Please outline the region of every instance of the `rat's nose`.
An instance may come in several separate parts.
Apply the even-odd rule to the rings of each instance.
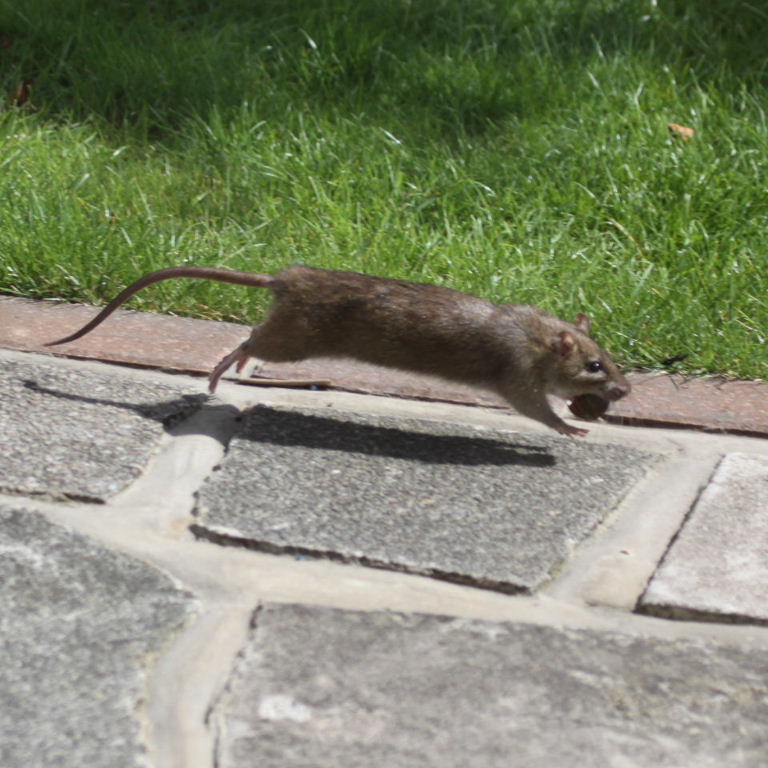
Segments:
[[[628,395],[631,390],[631,386],[627,380],[622,377],[622,381],[612,382],[610,386],[605,393],[608,398],[613,401],[618,400]]]

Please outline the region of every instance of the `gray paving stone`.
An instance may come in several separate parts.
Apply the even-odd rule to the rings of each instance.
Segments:
[[[188,415],[198,406],[195,398],[183,397],[184,390],[161,384],[145,383],[116,373],[104,374],[52,365],[3,360],[0,366],[0,433],[4,438],[0,453],[0,490],[21,493],[35,493],[98,500],[114,495],[141,473],[143,467],[164,434],[163,421]]]
[[[664,640],[605,633],[399,614],[352,612],[302,606],[267,606],[256,614],[252,637],[220,700],[214,705],[212,721],[218,732],[218,768],[393,768],[419,766],[423,768],[599,768],[764,767],[768,747],[768,661],[763,652],[746,652],[712,644]]]
[[[735,621],[768,624],[768,560],[768,457],[729,453],[722,461],[654,575],[640,603],[641,611],[675,618]]]
[[[146,766],[138,710],[143,700],[145,670],[150,659],[182,625],[194,607],[191,596],[175,588],[169,579],[150,566],[120,554],[103,549],[90,540],[52,524],[34,512],[0,507],[0,659],[0,688],[3,702],[0,708],[0,764],[5,768],[64,768]]]
[[[474,430],[470,427],[404,419],[274,410],[260,406],[247,415],[219,471],[214,473],[200,491],[198,535],[231,539],[267,549],[322,554],[475,583],[509,591],[533,590],[547,580],[580,541],[609,513],[653,461],[654,456],[622,447],[536,435]]]

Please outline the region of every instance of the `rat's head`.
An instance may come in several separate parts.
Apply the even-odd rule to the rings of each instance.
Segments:
[[[552,373],[552,387],[554,393],[566,399],[583,394],[593,394],[609,401],[619,400],[630,392],[630,385],[606,352],[598,346],[590,336],[591,322],[585,314],[579,313],[573,326],[558,329],[552,343],[556,361]]]

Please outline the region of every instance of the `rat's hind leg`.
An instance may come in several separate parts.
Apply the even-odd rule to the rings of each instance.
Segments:
[[[261,353],[262,349],[268,354],[268,345],[265,346],[265,340],[270,338],[271,327],[265,322],[253,328],[250,336],[216,365],[209,377],[209,391],[213,393],[221,377],[232,365],[236,363],[236,371],[239,375],[251,358],[256,358],[262,366],[264,358]]]
[[[209,392],[214,393],[220,377],[230,368],[232,364],[237,363],[237,372],[240,373],[247,362],[251,355],[248,351],[248,344],[251,339],[248,339],[227,355],[218,363],[209,376]]]
[[[241,373],[249,359],[254,358],[262,363],[266,361],[273,362],[286,362],[307,359],[306,329],[282,315],[278,315],[273,312],[263,323],[254,327],[249,338],[221,360],[214,369],[209,378],[209,391],[214,392],[219,380],[229,367],[236,363],[237,374]]]
[[[236,374],[241,374],[245,366],[251,357],[251,353],[246,353],[240,357],[237,363],[236,370]],[[260,360],[256,360],[256,364],[254,369],[250,375],[252,375],[263,367],[264,361]]]

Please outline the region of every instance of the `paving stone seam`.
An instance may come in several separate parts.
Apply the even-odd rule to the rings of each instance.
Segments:
[[[636,608],[665,553],[721,459],[721,453],[693,458],[680,453],[664,456],[651,468],[644,479],[629,490],[621,504],[592,536],[585,540],[564,567],[560,578],[543,590],[554,597],[570,600],[583,600],[587,605],[600,606],[632,611]],[[664,511],[652,515],[648,509]]]
[[[679,618],[684,620],[701,621],[714,621],[715,619],[707,618],[706,612],[690,611],[685,615],[676,616],[672,607],[654,606],[642,604],[657,568],[661,566],[685,528],[702,496],[708,489],[712,480],[725,459],[725,454],[720,453],[707,474],[706,481],[701,483],[696,494],[691,500],[673,535],[669,539],[665,548],[658,558],[657,566],[649,577],[641,593],[638,597],[635,609],[636,613],[651,615],[673,620]],[[758,623],[746,620],[740,623]]]
[[[740,452],[729,452],[723,458],[710,481],[693,506],[688,520],[668,549],[644,595],[642,607],[646,613],[681,620],[746,623],[768,626],[765,608],[765,545],[768,541],[768,509],[765,505],[765,494],[768,481],[768,458]]]
[[[210,722],[212,711],[228,681],[232,669],[247,640],[247,631],[253,611],[253,604],[238,605],[229,601],[223,604],[207,595],[200,598],[202,613],[174,639],[156,661],[148,678],[148,746],[155,768],[208,768],[215,764],[216,733]]]
[[[754,642],[768,649],[768,634],[754,627],[690,622],[674,622],[625,611],[604,611],[579,601],[567,601],[547,595],[507,595],[438,581],[422,576],[323,561],[303,561],[246,550],[225,548],[189,538],[169,539],[166,532],[148,531],[144,525],[119,524],[124,510],[116,510],[107,518],[93,520],[92,509],[77,505],[63,505],[45,501],[30,501],[24,508],[39,512],[54,523],[76,531],[109,547],[138,558],[158,568],[199,597],[204,605],[208,595],[212,603],[256,606],[260,601],[298,602],[297,592],[306,587],[315,588],[307,599],[316,604],[361,610],[388,610],[481,619],[496,622],[521,621],[527,623],[557,625],[663,637],[699,636],[733,642]],[[329,587],[335,579],[354,584],[354,592],[345,591],[345,586]],[[289,574],[298,575],[297,583],[279,587]],[[0,495],[0,503],[18,503],[18,499]]]
[[[178,532],[182,528],[186,531],[189,524],[194,521],[194,510],[197,491],[225,455],[228,443],[235,431],[239,410],[234,406],[205,403],[200,409],[174,426],[168,433],[144,467],[142,473],[126,488],[107,502],[111,508],[121,508],[136,516],[141,509],[151,526],[167,526]]]
[[[615,546],[616,531],[620,524],[639,506],[639,501],[658,481],[659,474],[666,471],[668,456],[659,455],[647,468],[644,476],[635,482],[607,515],[591,530],[587,536],[572,547],[569,557],[564,560],[557,572],[553,573],[549,581],[540,589],[544,593],[563,596],[568,595],[573,599],[584,599],[584,572],[591,570],[593,560],[604,556],[606,551]]]
[[[483,579],[433,568],[422,570],[391,562],[363,556],[355,556],[330,550],[325,551],[297,546],[278,545],[255,539],[247,539],[224,531],[215,527],[204,527],[193,523],[190,527],[190,531],[195,537],[221,546],[239,548],[281,556],[287,556],[299,559],[307,559],[324,560],[344,564],[351,564],[369,568],[387,570],[410,575],[423,576],[440,581],[508,595],[520,595],[531,594],[531,590],[504,582],[487,579]]]
[[[202,410],[177,424],[164,439],[139,478],[133,480],[125,491],[101,505],[37,497],[24,506],[41,509],[48,518],[96,539],[108,547],[126,552],[160,569],[200,599],[201,615],[182,630],[152,663],[147,673],[151,677],[146,707],[153,707],[151,749],[158,768],[196,768],[211,765],[209,754],[214,745],[206,719],[220,685],[221,668],[229,668],[256,606],[265,599],[274,599],[263,586],[258,568],[269,556],[218,550],[215,546],[192,540],[186,533],[195,493],[223,451],[214,429],[201,429],[212,415],[222,420],[219,425],[224,433],[233,408],[243,407],[225,403],[220,411]],[[768,636],[760,627],[712,625],[706,627],[688,622],[671,622],[651,616],[637,616],[591,609],[574,594],[567,600],[498,596],[490,598],[453,585],[428,586],[425,595],[464,595],[465,605],[474,601],[493,607],[507,604],[492,621],[519,621],[561,626],[599,626],[601,630],[636,634],[708,639],[768,648]],[[365,568],[337,565],[333,576],[345,574],[366,583],[394,584],[425,580],[421,577],[387,572],[390,576],[380,580]],[[184,499],[182,515],[168,496],[161,496],[162,505],[152,495],[162,482],[167,489],[169,476],[175,479],[172,484]],[[623,520],[628,520],[630,501],[626,496],[619,510],[613,514],[611,527],[599,530],[601,540]],[[197,658],[190,667],[190,649],[206,648],[221,666],[212,670],[206,658]],[[367,610],[387,610],[389,599],[380,595],[364,602]],[[283,556],[279,568],[301,572],[306,566]],[[680,449],[688,461],[713,454]],[[420,607],[406,604],[398,609],[421,613],[429,598]],[[333,596],[328,589],[327,604],[343,603],[346,598]],[[192,570],[212,565],[210,574],[196,576]],[[0,500],[19,505],[19,496],[2,495]],[[442,603],[438,615],[463,615],[449,612]],[[233,573],[228,573],[233,557],[238,561]],[[176,483],[181,468],[185,486]],[[609,431],[601,432],[599,440],[615,434]],[[161,505],[170,516],[157,514]],[[180,686],[191,695],[178,695]],[[673,452],[662,462],[667,468]]]
[[[55,499],[38,496],[33,499],[15,494],[0,494],[0,501],[41,511],[49,520],[140,560],[160,570],[181,589],[189,589],[197,598],[201,610],[155,656],[147,658],[143,682],[144,692],[137,715],[150,764],[159,768],[206,768],[212,764],[213,752],[205,717],[216,688],[221,685],[244,638],[236,632],[238,625],[247,626],[251,605],[241,608],[230,597],[223,611],[198,585],[191,585],[189,575],[148,551],[146,537],[154,537],[173,550],[193,520],[194,494],[224,455],[224,446],[234,431],[235,407],[219,403],[199,410],[178,422],[161,440],[139,476],[117,495],[97,505],[65,498]],[[191,659],[190,646],[209,651],[214,662],[208,661],[201,667]],[[194,552],[187,551],[178,558],[194,561]],[[225,626],[229,630],[224,637],[221,631]]]
[[[244,609],[233,608],[233,602],[221,607],[198,589],[193,590],[201,604],[200,615],[193,619],[172,639],[158,658],[149,661],[146,679],[147,697],[144,708],[147,749],[156,768],[207,768],[214,763],[214,747],[206,716],[244,640],[237,628],[248,621]],[[241,412],[235,407],[206,397],[199,410],[175,424],[137,479],[109,503],[110,507],[134,518],[133,522],[145,525],[160,536],[185,537],[194,518],[196,492],[224,456]],[[171,578],[185,586],[189,581],[172,569],[154,562]],[[196,660],[206,656],[215,661],[201,666]]]
[[[762,627],[768,627],[768,620],[757,617],[750,617],[728,612],[717,612],[692,608],[686,608],[679,606],[660,603],[642,605],[637,608],[639,613],[667,620],[693,622],[704,622],[716,624],[747,625]]]
[[[264,608],[264,604],[260,603],[251,608],[248,613],[247,621],[242,631],[242,641],[237,653],[232,660],[228,675],[216,692],[215,696],[211,698],[205,721],[208,728],[212,747],[212,768],[219,768],[220,764],[221,745],[226,734],[226,725],[225,720],[221,715],[220,703],[227,697],[236,679],[236,671],[246,657],[248,652],[252,647],[257,634],[258,626],[258,619]],[[177,768],[185,768],[183,765]]]
[[[40,498],[40,502],[47,503],[43,513],[54,522],[82,533],[111,549],[118,549],[159,569],[182,590],[191,582],[187,575],[151,556],[142,544],[146,536],[158,537],[173,549],[175,540],[186,537],[193,515],[195,493],[224,455],[225,447],[235,430],[239,409],[224,403],[209,403],[207,396],[193,395],[206,398],[200,408],[180,419],[163,435],[139,474],[127,487],[104,503],[86,506],[81,500]],[[151,764],[160,768],[206,768],[212,764],[212,751],[204,718],[212,694],[210,689],[223,679],[241,642],[233,628],[247,621],[230,601],[224,616],[212,600],[177,633],[157,655],[147,658],[143,681],[144,691],[137,717]],[[211,651],[215,669],[210,670],[211,660],[202,671],[190,660],[189,646]],[[229,627],[228,637],[221,637],[220,627]],[[198,600],[202,599],[200,589],[190,588]],[[108,537],[100,526],[114,529]],[[94,525],[82,525],[87,517]]]
[[[226,677],[243,645],[254,611],[266,599],[257,574],[229,571],[228,561],[233,556],[250,571],[252,553],[224,551],[212,545],[183,539],[169,542],[166,532],[154,531],[154,546],[141,535],[147,532],[132,519],[124,523],[125,531],[114,531],[113,520],[101,520],[101,536],[94,528],[93,507],[39,501],[35,505],[50,519],[101,541],[107,547],[119,549],[154,565],[197,596],[201,612],[166,647],[148,670],[148,694],[143,715],[151,720],[148,747],[156,768],[208,768],[217,738],[209,714],[223,688]],[[583,628],[645,637],[652,636],[708,640],[735,646],[768,649],[768,635],[754,627],[693,624],[615,612],[608,612],[537,598],[499,596],[509,610],[489,620],[496,622],[519,622],[578,629]],[[366,594],[357,610],[390,610],[446,616],[463,615],[446,609],[431,611],[408,605],[370,600]],[[341,600],[319,601],[296,595],[286,602],[304,602],[350,608]],[[195,570],[208,570],[207,585],[192,577],[190,560],[197,563]],[[372,582],[376,580],[369,569],[360,568],[353,577]],[[474,589],[451,588],[447,591],[471,592],[470,601],[484,602]],[[302,569],[303,565],[280,557],[283,567]],[[124,518],[125,508],[114,508],[110,517]],[[388,574],[392,577],[430,581],[417,577]],[[473,608],[474,618],[489,619]],[[336,566],[338,574],[354,566]]]

